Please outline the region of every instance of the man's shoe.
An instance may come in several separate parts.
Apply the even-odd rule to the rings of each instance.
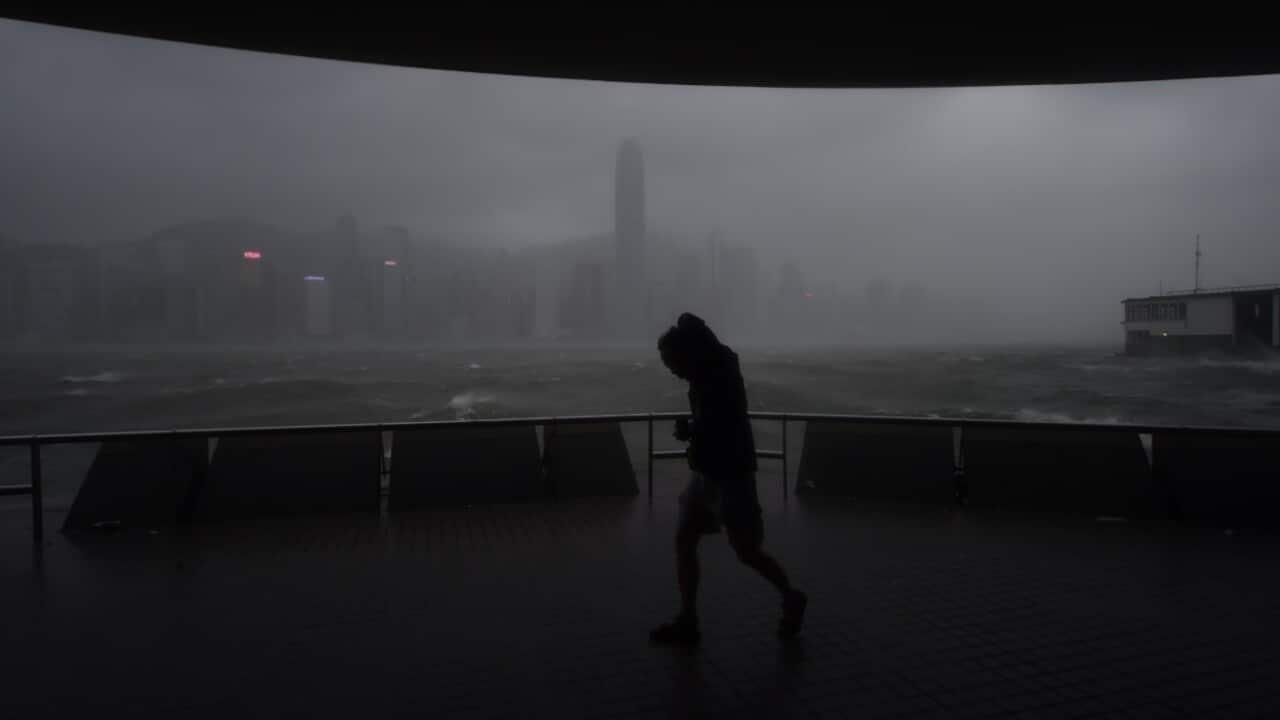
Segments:
[[[778,633],[785,637],[791,637],[797,635],[802,624],[808,601],[806,593],[794,590],[785,597],[783,604],[783,616],[779,623]]]
[[[651,641],[658,644],[667,645],[696,645],[700,640],[700,632],[696,618],[691,618],[681,615],[671,621],[659,626],[651,632]]]

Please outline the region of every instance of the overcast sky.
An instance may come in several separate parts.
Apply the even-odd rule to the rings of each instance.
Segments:
[[[769,263],[792,257],[814,281],[864,284],[877,276],[956,292],[988,289],[1049,314],[1066,313],[1091,324],[1108,312],[1106,332],[1114,335],[1120,297],[1191,285],[1194,233],[1203,234],[1205,284],[1280,282],[1280,76],[1106,85],[994,88],[819,91],[658,86],[507,77],[362,65],[215,49],[0,21],[0,234],[24,241],[100,241],[139,237],[172,223],[238,217],[312,231],[351,211],[365,227],[400,223],[422,233],[498,236],[526,242],[611,232],[614,154],[622,137],[639,137],[645,157],[650,226],[695,237],[719,228],[727,238],[758,245]]]

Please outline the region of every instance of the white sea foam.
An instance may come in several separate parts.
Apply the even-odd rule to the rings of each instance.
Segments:
[[[68,383],[116,383],[123,380],[125,376],[121,373],[113,371],[104,371],[95,375],[87,376],[64,376],[61,380]]]
[[[1122,421],[1115,416],[1074,418],[1064,413],[1038,410],[1033,408],[1021,408],[1015,414],[1015,418],[1020,421],[1033,422],[1074,423],[1097,424],[1118,424]]]
[[[1089,373],[1094,373],[1099,371],[1118,370],[1128,370],[1122,366],[1091,364],[1074,364],[1065,366],[1068,368],[1078,370]]]
[[[1260,374],[1271,375],[1280,373],[1280,361],[1266,360],[1222,360],[1203,358],[1198,363],[1203,367],[1243,370]]]
[[[492,394],[476,391],[467,391],[456,395],[448,402],[448,407],[454,411],[458,419],[469,419],[475,416],[479,405],[493,402],[496,398]]]

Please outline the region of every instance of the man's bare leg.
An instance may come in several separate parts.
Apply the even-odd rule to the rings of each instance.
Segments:
[[[740,561],[760,574],[767,580],[785,597],[793,590],[786,573],[777,561],[763,550],[760,544],[752,538],[744,537],[731,531],[727,533],[730,544]]]
[[[682,521],[676,536],[677,579],[681,597],[681,612],[675,619],[656,628],[650,635],[652,641],[663,644],[682,645],[696,644],[700,639],[697,616],[697,591],[699,582],[700,570],[697,548],[701,533],[696,521]]]
[[[682,528],[677,534],[676,545],[677,567],[677,577],[681,598],[681,615],[686,618],[693,619],[697,617],[697,595],[700,573],[700,566],[697,551],[699,533],[693,529]]]
[[[806,594],[793,588],[784,570],[776,560],[762,549],[759,535],[736,533],[729,530],[727,534],[730,543],[740,561],[757,572],[774,586],[782,596],[783,604],[783,616],[779,625],[779,632],[785,636],[793,636],[800,630],[808,600]]]

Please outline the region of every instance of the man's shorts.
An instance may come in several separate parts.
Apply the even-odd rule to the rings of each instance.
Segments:
[[[758,543],[763,540],[763,527],[762,514],[756,490],[755,473],[749,472],[729,482],[719,482],[701,473],[694,471],[686,488],[680,495],[680,524],[687,527],[691,522],[703,535],[719,532],[721,524],[739,537],[754,537]]]

